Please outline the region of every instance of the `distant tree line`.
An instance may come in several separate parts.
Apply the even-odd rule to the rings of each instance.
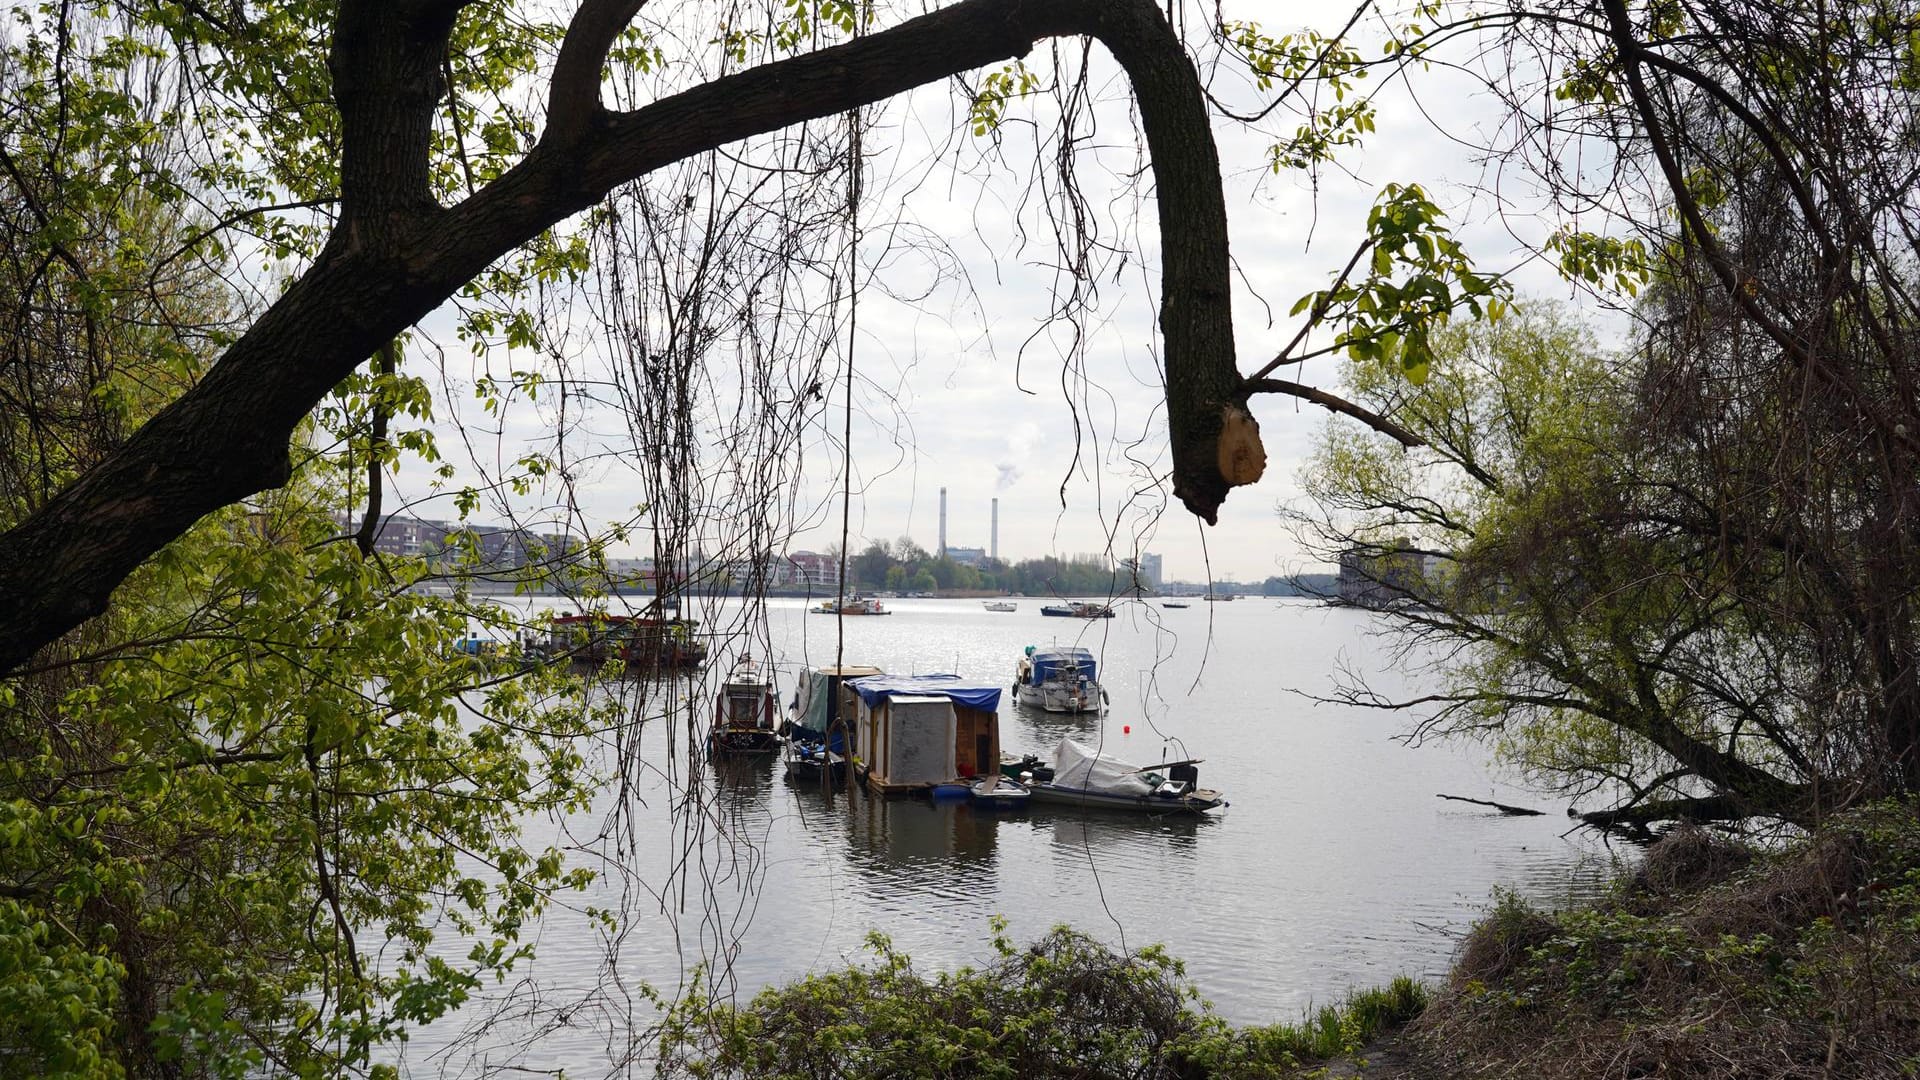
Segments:
[[[982,591],[1029,595],[1107,596],[1161,591],[1124,567],[1112,567],[1094,559],[1035,558],[1012,563],[990,558],[977,566],[927,551],[909,536],[893,541],[875,540],[847,560],[848,583],[856,590],[905,592]],[[1334,583],[1334,574],[1305,574],[1290,576],[1270,576],[1257,584],[1218,580],[1211,585],[1217,592],[1272,596],[1330,596]]]
[[[854,589],[904,592],[983,591],[1038,595],[1108,596],[1136,590],[1132,573],[1092,559],[1037,558],[1011,563],[991,558],[976,566],[929,552],[908,536],[895,541],[875,540],[847,560],[847,576]]]

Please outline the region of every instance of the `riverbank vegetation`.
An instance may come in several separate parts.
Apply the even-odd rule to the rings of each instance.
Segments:
[[[976,566],[926,551],[908,536],[895,541],[874,541],[847,559],[848,580],[855,589],[924,592],[943,590],[1001,592],[1033,596],[1115,596],[1152,583],[1136,583],[1128,574],[1116,571],[1107,560],[1095,558],[1080,560],[1045,557],[1006,562],[989,558]]]
[[[1865,1078],[1911,1075],[1920,1065],[1920,826],[1909,807],[1888,804],[1842,816],[1812,835],[1778,848],[1751,848],[1697,828],[1681,829],[1660,842],[1608,898],[1590,907],[1547,914],[1508,896],[1466,938],[1447,985],[1401,1042],[1401,1051],[1421,1066],[1420,1075],[1557,1079],[1611,1075],[1661,1075],[1719,1079],[1745,1076]]]
[[[1755,847],[1694,826],[1671,832],[1594,903],[1550,912],[1507,894],[1466,933],[1445,983],[1431,989],[1404,978],[1274,1025],[1232,1027],[1205,1009],[1176,959],[1154,946],[1125,955],[1064,927],[1022,949],[996,936],[997,961],[985,968],[924,975],[883,939],[873,940],[875,961],[772,989],[739,1006],[680,1003],[668,1024],[663,1075],[674,1077],[999,1077],[1164,1080],[1303,1080],[1331,1075],[1370,1076],[1386,1080],[1492,1078],[1575,1080],[1599,1076],[1874,1078],[1909,1075],[1920,1066],[1920,822],[1905,805],[1881,804],[1843,815],[1812,835]]]
[[[923,975],[881,935],[869,938],[874,961],[761,992],[747,1005],[712,1005],[696,990],[672,1009],[662,1040],[661,1076],[707,1079],[776,1077],[863,1080],[894,1076],[1052,1080],[1199,1080],[1262,1080],[1350,1054],[1419,1014],[1427,999],[1424,988],[1404,977],[1385,989],[1360,991],[1295,1023],[1235,1029],[1209,1011],[1188,982],[1182,964],[1157,945],[1125,954],[1064,926],[1026,947],[1017,947],[996,925],[992,965]]]

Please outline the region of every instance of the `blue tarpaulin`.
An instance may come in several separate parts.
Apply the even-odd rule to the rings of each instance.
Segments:
[[[1033,671],[1032,684],[1037,685],[1060,676],[1060,669],[1070,661],[1077,662],[1079,676],[1092,680],[1097,679],[1095,659],[1092,652],[1085,648],[1074,646],[1047,646],[1036,649],[1031,655]]]
[[[913,676],[893,675],[873,676],[852,680],[847,684],[857,692],[864,703],[870,707],[886,698],[903,695],[943,696],[969,708],[985,712],[996,712],[1002,690],[1001,684],[966,679],[956,675],[933,674]]]

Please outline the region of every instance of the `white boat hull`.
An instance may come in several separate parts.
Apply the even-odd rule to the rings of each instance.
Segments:
[[[1045,781],[1034,781],[1028,784],[1032,802],[1155,814],[1200,814],[1226,804],[1220,793],[1207,789],[1200,789],[1177,796],[1144,795],[1138,796],[1106,792],[1082,788],[1060,787]]]
[[[977,804],[993,808],[1012,809],[1024,806],[1032,795],[1026,784],[1001,776],[996,776],[977,781],[971,785],[972,797]]]
[[[1019,705],[1043,710],[1047,712],[1071,714],[1077,713],[1100,712],[1103,706],[1101,694],[1096,685],[1084,691],[1076,690],[1070,691],[1061,686],[1050,684],[1039,686],[1018,683],[1016,687],[1016,700]]]

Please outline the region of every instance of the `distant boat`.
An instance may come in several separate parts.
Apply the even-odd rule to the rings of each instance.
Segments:
[[[1089,619],[1096,618],[1111,618],[1115,616],[1110,606],[1094,603],[1078,601],[1070,601],[1065,604],[1046,605],[1042,607],[1041,612],[1043,616],[1066,617]]]
[[[775,729],[774,717],[776,696],[774,687],[752,656],[742,656],[723,684],[716,701],[715,715],[708,739],[709,754],[756,754],[772,752],[779,747],[781,740]]]
[[[1227,602],[1236,599],[1235,594],[1220,594],[1208,593],[1202,598],[1208,602]]]
[[[876,599],[861,597],[857,595],[840,600],[823,600],[813,607],[808,609],[810,613],[848,615],[886,615],[891,613]]]
[[[473,635],[459,638],[452,647],[456,653],[482,659],[494,659],[503,658],[509,654],[510,648],[509,643],[498,639]]]
[[[1017,611],[1017,604],[1012,602],[1002,601],[983,601],[983,605],[986,610],[992,612],[1013,612]]]
[[[1162,603],[1163,608],[1176,609],[1184,609],[1190,607],[1189,603],[1185,601],[1177,601],[1169,600]]]

